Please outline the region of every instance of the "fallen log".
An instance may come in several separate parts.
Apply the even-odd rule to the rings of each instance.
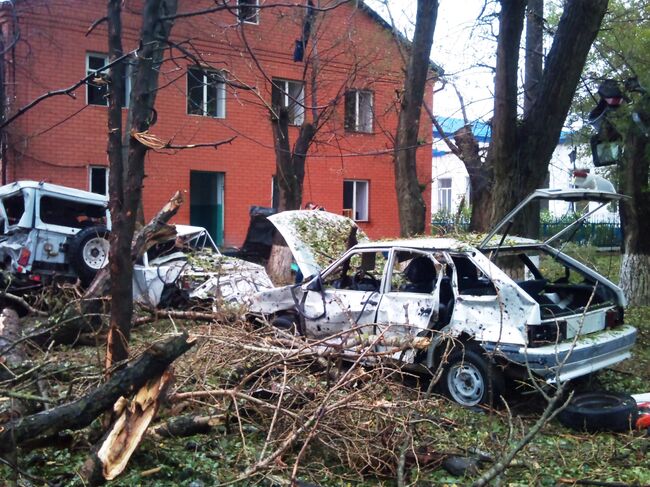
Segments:
[[[154,437],[161,438],[173,438],[191,436],[198,434],[206,434],[210,432],[217,426],[222,426],[226,424],[227,419],[225,414],[220,414],[211,416],[181,416],[170,420],[153,428],[151,433]]]
[[[0,426],[0,454],[4,454],[11,449],[14,443],[19,446],[28,440],[44,436],[50,436],[67,429],[77,430],[87,426],[98,416],[105,411],[110,409],[121,396],[129,396],[141,388],[153,377],[160,376],[169,365],[193,345],[195,339],[190,339],[184,332],[165,341],[154,344],[137,359],[126,367],[118,371],[106,382],[88,394],[70,403],[17,420],[12,421]]]

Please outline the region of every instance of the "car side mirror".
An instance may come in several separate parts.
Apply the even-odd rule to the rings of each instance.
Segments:
[[[323,287],[322,279],[320,274],[318,274],[310,281],[302,287],[303,290],[308,291],[314,291],[318,292],[322,291]]]

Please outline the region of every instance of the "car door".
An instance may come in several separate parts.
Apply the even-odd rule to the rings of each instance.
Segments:
[[[305,331],[308,336],[319,338],[328,336],[340,339],[349,339],[362,334],[374,334],[374,326],[378,306],[381,301],[384,270],[386,266],[388,253],[381,249],[358,249],[349,252],[335,264],[326,270],[322,276],[316,278],[307,286],[301,305],[301,310],[305,320]],[[372,325],[367,327],[362,325]]]
[[[375,334],[386,337],[388,343],[397,343],[403,338],[416,336],[428,328],[432,319],[436,321],[440,306],[440,292],[441,284],[445,274],[443,262],[439,260],[430,252],[421,251],[403,248],[395,248],[391,255],[390,266],[387,271],[386,288],[378,307]],[[414,356],[413,352],[404,353],[397,351],[395,357],[410,362]],[[387,351],[389,347],[381,346],[377,351]]]

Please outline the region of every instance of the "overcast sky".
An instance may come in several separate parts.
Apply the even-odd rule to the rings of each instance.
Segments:
[[[434,37],[431,59],[443,68],[448,78],[457,85],[463,97],[470,118],[488,119],[493,105],[491,98],[493,83],[492,71],[480,65],[494,66],[494,44],[486,38],[484,29],[476,29],[476,20],[485,4],[485,0],[440,0],[437,22]],[[417,5],[416,0],[389,0],[390,9],[396,25],[411,38]],[[461,118],[460,107],[455,91],[451,86],[447,86],[444,91],[436,94],[434,102],[435,115]],[[369,5],[387,18],[381,0],[365,0]]]

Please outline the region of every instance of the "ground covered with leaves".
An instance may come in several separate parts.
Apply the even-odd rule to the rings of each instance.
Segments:
[[[143,485],[289,485],[292,478],[307,485],[469,485],[529,431],[543,409],[544,401],[538,394],[509,394],[507,408],[470,410],[459,407],[429,388],[427,381],[389,366],[363,367],[358,363],[349,363],[272,328],[239,321],[203,323],[162,319],[135,329],[132,354],[137,354],[154,341],[184,329],[199,338],[196,346],[175,363],[175,380],[167,401],[124,472],[112,485]],[[649,438],[644,432],[587,434],[569,430],[551,420],[522,452],[500,478],[501,485],[575,485],[576,481],[608,482],[612,485],[646,485],[650,483]],[[103,431],[99,420],[88,429],[60,436],[57,447],[18,450],[19,485],[81,485],[76,472]],[[102,380],[102,349],[88,346],[45,351],[36,360],[55,373],[42,375],[50,384],[51,406],[77,398]],[[618,390],[634,393],[650,391],[650,308],[628,310],[628,321],[638,326],[640,333],[634,359],[596,375],[582,388]],[[201,433],[190,436],[173,436],[173,424],[190,419],[201,423]],[[462,476],[453,475],[441,466],[449,457],[466,457],[472,460]],[[0,466],[0,478],[11,479],[17,476],[8,467]]]

